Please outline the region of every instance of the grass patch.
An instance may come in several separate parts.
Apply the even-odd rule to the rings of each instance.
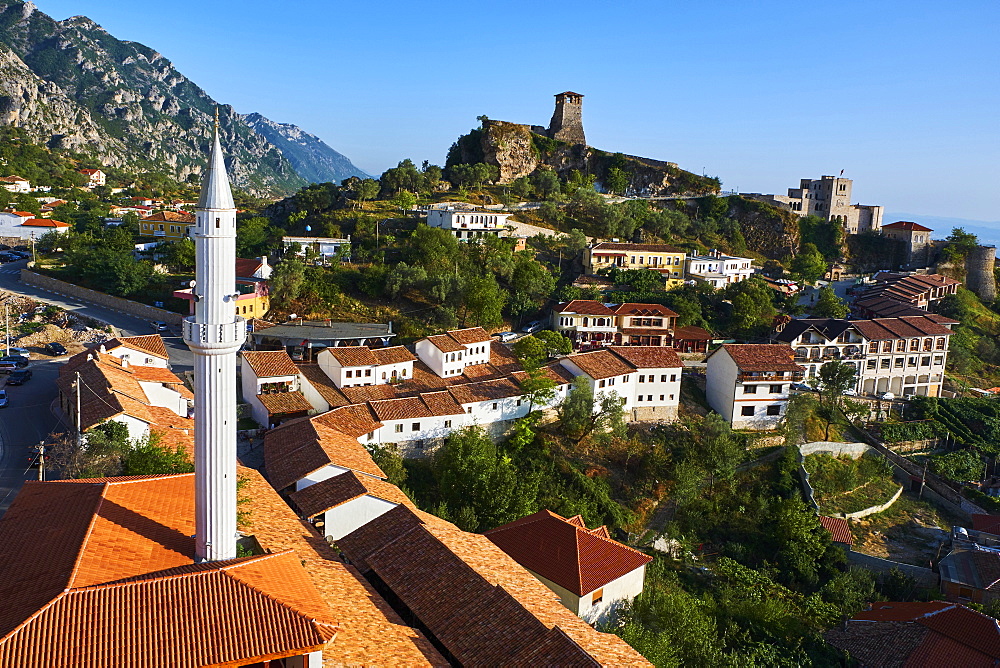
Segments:
[[[856,512],[872,506],[886,503],[900,486],[892,479],[891,465],[880,457],[864,456],[855,460],[848,457],[837,458],[825,453],[816,453],[805,457],[804,466],[809,474],[816,500],[823,514]]]

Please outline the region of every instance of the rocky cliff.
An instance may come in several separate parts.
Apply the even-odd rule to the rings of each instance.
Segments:
[[[345,156],[330,147],[318,137],[305,131],[294,125],[274,122],[257,113],[253,113],[243,117],[248,125],[278,148],[289,161],[298,174],[308,181],[315,183],[333,182],[338,183],[352,176],[367,178],[371,177],[358,168]]]
[[[87,17],[76,17],[59,22],[37,10],[31,2],[0,0],[0,122],[22,126],[36,142],[92,154],[109,166],[162,171],[182,180],[203,170],[212,127],[212,115],[217,103],[207,93],[175,69],[171,62],[145,45],[116,39]],[[219,106],[221,133],[232,181],[236,186],[261,196],[277,196],[294,191],[308,183],[279,148],[227,106]]]

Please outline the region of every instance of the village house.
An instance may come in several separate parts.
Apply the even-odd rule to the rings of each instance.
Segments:
[[[465,329],[450,331],[445,334],[432,336],[417,341],[415,348],[417,354],[424,363],[439,376],[444,377],[461,375],[465,367],[473,365],[484,364],[489,361],[491,336],[480,327],[474,327]]]
[[[900,221],[883,226],[881,232],[883,236],[901,241],[904,247],[904,260],[906,265],[912,267],[924,267],[929,264],[933,247],[930,236],[932,229],[911,221]]]
[[[688,278],[705,283],[716,289],[720,289],[732,283],[740,282],[750,277],[753,273],[752,259],[726,255],[716,250],[712,250],[706,255],[695,255],[687,258],[687,274]]]
[[[615,345],[668,346],[683,352],[705,352],[712,335],[701,327],[676,327],[678,314],[660,304],[639,304],[635,303],[607,304],[593,300],[574,300],[553,306],[550,318],[551,327],[571,340],[575,350],[585,350]]]
[[[284,236],[282,240],[283,248],[286,254],[294,244],[298,249],[296,255],[305,256],[310,252],[316,258],[326,261],[339,256],[350,259],[350,236],[342,238],[308,237]]]
[[[315,356],[320,367],[338,388],[394,383],[413,376],[413,363],[417,358],[405,348],[401,346],[371,349],[363,346],[328,347]]]
[[[708,356],[706,374],[706,397],[710,407],[724,417],[734,429],[770,430],[775,428],[784,416],[792,383],[803,381],[805,368],[795,362],[792,348],[786,344],[725,344]]]
[[[923,315],[865,320],[823,319],[794,319],[780,326],[772,335],[772,340],[793,347],[794,361],[805,366],[807,378],[816,377],[823,363],[836,360],[856,368],[855,385],[852,389],[867,395],[876,395],[888,392],[898,396],[939,396],[944,379],[951,329],[958,321],[922,311]]]
[[[15,238],[24,241],[37,240],[47,233],[52,232],[62,234],[68,232],[71,228],[71,224],[48,218],[37,218],[27,212],[2,212],[0,216],[0,237]]]
[[[101,169],[83,169],[79,172],[88,178],[88,182],[86,185],[87,188],[91,188],[106,185],[106,175]]]
[[[915,274],[911,275],[888,272],[878,272],[874,277],[875,285],[858,294],[851,306],[852,310],[858,317],[871,318],[881,318],[914,315],[921,315],[920,311],[926,311],[934,307],[947,296],[956,294],[961,282],[939,274]]]
[[[31,191],[31,185],[28,180],[16,175],[10,175],[12,176],[0,177],[0,186],[11,192],[20,193],[26,193]]]
[[[580,514],[567,519],[546,509],[484,533],[486,537],[557,595],[564,606],[591,624],[607,621],[615,610],[643,591],[645,567],[653,558],[612,539],[606,527],[587,529]]]
[[[446,209],[432,209],[428,211],[427,226],[441,228],[449,231],[459,240],[464,241],[491,236],[497,237],[505,236],[507,220],[511,214],[488,211],[470,210],[456,210],[452,208]]]
[[[274,426],[284,421],[307,415],[314,408],[301,391],[298,368],[284,351],[244,351],[241,355],[241,383],[243,400],[251,407],[251,415],[258,424],[268,427]]]
[[[236,263],[235,307],[237,315],[247,319],[264,317],[270,308],[270,292],[267,280],[271,275],[274,269],[268,264],[267,257],[263,257],[249,259],[237,258]],[[194,315],[197,289],[193,288],[186,288],[172,292],[174,297],[189,300],[189,313]]]
[[[646,244],[607,242],[602,242],[586,247],[583,254],[584,274],[589,275],[597,274],[600,270],[615,267],[622,269],[646,269],[656,271],[664,275],[666,290],[684,284],[686,267],[686,251],[666,244]]]
[[[190,236],[189,231],[195,224],[195,214],[186,212],[159,211],[142,219],[139,226],[139,236],[154,237],[164,241],[176,241]]]

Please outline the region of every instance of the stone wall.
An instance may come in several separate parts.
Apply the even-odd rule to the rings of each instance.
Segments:
[[[929,568],[911,565],[853,551],[847,553],[849,563],[879,573],[887,573],[893,569],[897,569],[911,576],[915,579],[917,586],[927,589],[938,587],[939,577]]]
[[[152,322],[161,321],[171,325],[180,325],[183,319],[182,315],[129,300],[105,294],[33,272],[26,269],[21,269],[20,282],[52,292],[88,302]]]
[[[828,453],[835,457],[848,456],[853,459],[857,459],[871,449],[869,445],[857,442],[850,443],[819,441],[804,444],[798,447],[803,456],[818,453]]]
[[[992,246],[979,246],[969,251],[965,261],[966,271],[966,287],[977,295],[985,302],[993,302],[997,297],[997,288],[994,270],[996,262],[996,249]]]
[[[904,490],[904,487],[901,485],[893,496],[885,503],[880,505],[872,506],[857,512],[849,513],[838,514],[846,519],[858,519],[881,512],[892,506],[899,498]]]

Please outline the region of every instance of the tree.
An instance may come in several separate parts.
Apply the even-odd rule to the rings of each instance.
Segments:
[[[817,413],[826,422],[824,438],[829,438],[829,431],[832,424],[836,421],[843,409],[845,398],[844,392],[855,385],[856,368],[852,365],[837,360],[823,363],[820,368],[817,376],[810,381],[819,391],[819,405]]]
[[[550,330],[542,330],[537,332],[532,336],[545,344],[549,354],[570,354],[572,351],[572,341],[565,336],[557,332]]]
[[[720,415],[714,412],[708,414],[693,431],[697,450],[696,459],[701,463],[701,467],[719,478],[730,479],[735,473],[736,467],[741,461],[745,450],[733,433],[730,424]]]
[[[267,255],[271,245],[271,241],[275,234],[275,230],[271,227],[269,219],[264,217],[253,217],[245,219],[237,218],[237,230],[236,251],[238,257],[256,257]]]
[[[305,264],[295,256],[284,258],[275,268],[269,283],[272,300],[280,304],[288,304],[299,296],[305,280]]]
[[[501,289],[494,277],[490,274],[484,277],[471,277],[466,280],[462,290],[464,300],[465,314],[472,316],[472,322],[482,327],[493,327],[502,323],[502,311],[507,299],[507,293]]]
[[[512,350],[523,367],[530,370],[539,368],[548,358],[549,350],[545,342],[535,336],[532,335],[519,338],[512,346]]]
[[[156,249],[158,253],[162,254],[164,261],[169,267],[175,271],[189,271],[193,269],[195,264],[195,245],[192,239],[188,237],[172,242],[164,242],[157,245]]]
[[[563,432],[568,435],[575,438],[582,438],[591,426],[591,420],[594,410],[594,398],[593,391],[586,376],[582,375],[574,377],[568,397],[561,405],[558,411]]]
[[[751,337],[769,331],[776,313],[773,303],[773,292],[759,277],[752,277],[738,283],[730,284],[724,291],[724,296],[728,298],[732,305],[729,321],[731,330],[745,337]]]
[[[805,243],[792,261],[790,269],[793,275],[798,277],[803,281],[811,283],[821,278],[826,272],[827,268],[826,261],[824,257],[813,243]]]
[[[608,174],[605,180],[605,186],[609,192],[620,195],[625,193],[629,185],[632,176],[627,172],[616,167],[613,167],[608,170]]]
[[[538,194],[544,198],[548,199],[559,192],[560,188],[558,175],[552,169],[546,168],[540,168],[531,174],[529,178],[532,186]]]
[[[527,377],[519,382],[523,395],[529,402],[528,413],[533,412],[536,404],[546,404],[554,398],[556,385],[555,381],[548,375],[548,371],[544,368],[535,367],[527,369]]]
[[[385,292],[390,298],[395,299],[401,294],[411,289],[419,289],[427,280],[427,272],[422,266],[409,266],[406,262],[401,262],[392,268],[386,278],[385,285]]]
[[[833,288],[828,286],[823,286],[818,292],[818,297],[814,306],[813,306],[811,315],[815,318],[844,318],[847,314],[849,309],[846,303],[840,298],[836,294]]]
[[[392,204],[397,207],[401,212],[411,211],[416,204],[417,198],[415,194],[407,190],[401,190],[391,200]]]
[[[357,185],[355,192],[358,200],[362,202],[374,199],[378,194],[381,186],[377,180],[368,178],[361,180]]]
[[[145,438],[130,442],[124,454],[122,465],[122,475],[130,476],[135,475],[171,474],[194,472],[194,467],[184,449],[179,445],[172,449],[166,445],[161,445],[159,435],[151,432]]]

